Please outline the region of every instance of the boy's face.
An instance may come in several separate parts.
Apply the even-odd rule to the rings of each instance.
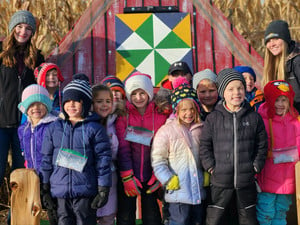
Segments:
[[[138,89],[132,92],[130,97],[131,99],[132,104],[137,108],[140,109],[145,109],[148,103],[149,99],[149,97],[147,93],[142,89]]]
[[[40,102],[35,102],[31,104],[28,109],[27,112],[28,117],[32,120],[36,120],[35,121],[42,119],[47,113],[47,109],[45,105]]]
[[[82,101],[78,102],[79,101],[70,100],[66,102],[65,101],[64,108],[65,111],[68,115],[70,120],[82,119],[82,116],[81,116],[83,108],[83,104]]]
[[[217,102],[218,96],[217,88],[215,84],[211,81],[207,79],[204,79],[198,84],[197,89],[197,95],[200,102],[202,104],[206,106],[215,106],[213,105]]]
[[[58,87],[59,83],[59,81],[57,75],[57,71],[56,69],[53,69],[49,70],[46,74],[45,83],[47,88],[54,88]]]
[[[242,74],[246,82],[246,90],[247,92],[251,92],[255,86],[254,78],[253,77],[250,73],[246,72],[245,72]]]
[[[191,83],[192,78],[192,75],[189,73],[185,74],[184,71],[178,70],[175,71],[171,74],[168,75],[168,78],[170,82],[172,82],[178,78],[180,76],[185,77],[189,83],[190,81]]]
[[[194,102],[190,99],[185,99],[181,101],[178,106],[178,115],[179,119],[184,125],[189,126],[195,119],[196,112],[195,109]]]
[[[237,111],[240,107],[241,103],[244,101],[245,97],[245,89],[243,83],[239,80],[234,80],[230,82],[229,83],[226,87],[224,93],[224,97],[226,105],[231,111]]]
[[[123,97],[121,92],[116,90],[112,90],[113,96],[113,101],[116,102],[123,102]]]
[[[103,118],[105,118],[110,114],[111,114],[113,106],[113,101],[112,101],[110,93],[107,91],[99,91],[97,95],[93,100],[93,108],[95,112]]]
[[[288,112],[289,108],[289,99],[285,96],[279,96],[276,100],[274,105],[275,107],[275,111],[276,115],[283,116]]]

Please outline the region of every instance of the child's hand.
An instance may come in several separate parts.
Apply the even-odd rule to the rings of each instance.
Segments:
[[[141,194],[139,188],[142,188],[142,185],[138,179],[134,176],[133,175],[133,171],[131,170],[127,171],[121,171],[120,174],[121,175],[124,187],[125,194],[129,197],[133,197]]]
[[[169,190],[176,190],[180,189],[179,179],[177,175],[173,175],[172,177],[167,184],[166,189]]]
[[[153,172],[152,175],[150,179],[147,184],[149,186],[150,186],[146,192],[148,194],[150,194],[154,192],[159,189],[162,185],[161,184],[157,179],[154,174]]]
[[[99,186],[98,189],[98,193],[94,199],[93,200],[91,206],[92,209],[97,209],[102,207],[107,203],[109,194],[109,189],[110,189],[109,187],[105,187]]]

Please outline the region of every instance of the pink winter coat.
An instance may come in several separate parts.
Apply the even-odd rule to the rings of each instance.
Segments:
[[[273,193],[280,194],[291,194],[295,193],[295,163],[291,163],[293,162],[274,164],[273,159],[268,157],[266,160],[265,165],[261,173],[257,175],[259,185],[263,192]],[[293,117],[288,113],[283,117],[275,115],[272,121],[273,132],[274,140],[274,149],[293,146],[297,146],[299,155],[300,149],[300,123],[297,118]],[[270,133],[266,105],[264,102],[260,107],[258,111],[262,117],[265,125],[266,130],[268,134],[268,142],[270,147]]]

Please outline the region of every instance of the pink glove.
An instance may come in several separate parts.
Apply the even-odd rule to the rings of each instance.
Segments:
[[[126,171],[120,171],[120,175],[121,175],[124,187],[125,194],[129,197],[133,197],[141,194],[139,188],[142,188],[142,185],[138,179],[134,176],[133,175],[133,170],[130,170]]]
[[[147,184],[149,186],[150,186],[146,192],[148,194],[150,194],[154,192],[160,188],[161,187],[162,187],[161,183],[159,182],[153,172],[152,175],[150,179]]]

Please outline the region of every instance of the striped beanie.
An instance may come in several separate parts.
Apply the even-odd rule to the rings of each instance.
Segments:
[[[46,76],[47,72],[53,69],[56,69],[57,73],[58,80],[63,83],[64,79],[62,75],[61,71],[57,65],[53,63],[43,63],[41,64],[35,68],[34,72],[35,78],[36,76],[37,82],[38,84],[44,87],[46,87],[46,83],[45,85],[46,80]]]
[[[143,90],[147,93],[149,97],[149,101],[152,101],[154,95],[153,92],[153,85],[151,80],[151,76],[147,74],[144,74],[140,72],[134,72],[133,74],[128,77],[125,83],[125,86],[126,96],[129,102],[131,102],[130,95],[131,97],[132,92],[138,89],[142,89]]]
[[[30,12],[26,10],[21,10],[16,12],[15,12],[11,18],[9,24],[9,32],[10,32],[15,28],[13,27],[17,26],[17,25],[22,23],[27,24],[32,27],[32,33],[34,34],[36,30],[36,22],[34,17],[31,12]]]
[[[217,83],[216,82],[217,75],[214,72],[209,69],[204,69],[206,70],[203,70],[194,74],[193,79],[193,87],[196,91],[198,85],[202,80],[207,79],[213,82],[213,83]]]
[[[63,112],[66,117],[68,117],[64,109],[64,105],[67,101],[71,100],[80,102],[81,100],[83,103],[83,108],[82,117],[85,118],[88,114],[89,111],[91,107],[92,99],[92,90],[89,82],[89,78],[84,74],[80,73],[73,75],[73,79],[64,87],[63,92],[62,104],[63,108]]]
[[[224,92],[226,88],[227,85],[232,81],[236,80],[240,80],[243,84],[246,90],[246,83],[244,78],[241,73],[235,70],[235,69],[228,68],[220,71],[218,74],[216,81],[217,86],[219,95],[222,98],[224,98]]]
[[[125,98],[126,94],[125,93],[125,87],[123,83],[120,79],[113,75],[109,75],[105,77],[101,82],[101,84],[108,86],[112,91],[118,91],[122,93],[123,98]]]
[[[49,113],[52,109],[52,102],[49,96],[49,94],[47,90],[43,87],[39,85],[35,84],[33,84],[28,86],[24,89],[24,90],[22,94],[22,100],[18,105],[19,110],[23,113],[27,115],[28,107],[29,109],[30,105],[36,102],[39,102],[45,105]]]

